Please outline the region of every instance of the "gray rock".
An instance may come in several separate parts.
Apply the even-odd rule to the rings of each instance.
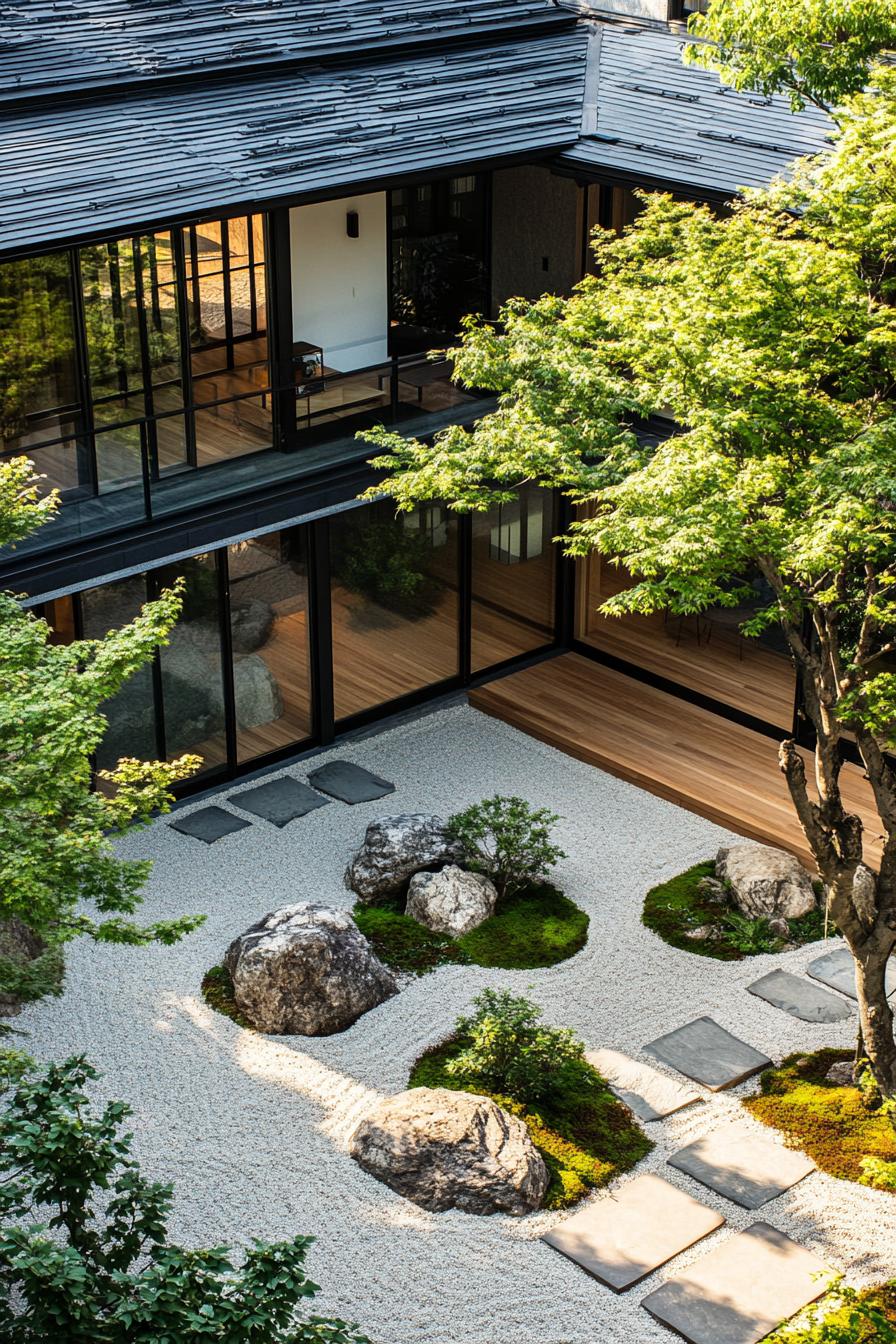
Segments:
[[[826,1081],[837,1087],[850,1087],[855,1086],[854,1069],[854,1060],[841,1060],[832,1064],[825,1074]]]
[[[493,914],[498,894],[494,884],[484,875],[466,872],[456,865],[449,865],[437,873],[425,872],[417,873],[411,879],[408,891],[406,914],[426,927],[436,932],[458,937],[476,927]]]
[[[786,851],[765,845],[746,842],[720,848],[716,858],[716,875],[730,883],[732,901],[742,913],[749,917],[781,917],[787,920],[801,917],[816,907],[816,899],[811,878],[796,858]]]
[[[274,622],[274,611],[268,603],[253,597],[246,602],[231,607],[231,642],[234,652],[242,654],[254,652],[264,644],[270,635]]]
[[[398,992],[394,978],[374,954],[348,913],[310,902],[301,902],[270,913],[231,943],[224,960],[233,981],[235,1004],[258,1031],[324,1036],[344,1030],[360,1016]]]
[[[439,817],[423,814],[403,814],[379,819],[368,826],[363,845],[346,870],[345,885],[365,901],[401,891],[413,874],[462,861],[464,856],[461,845],[447,836],[444,822]]]
[[[273,722],[283,714],[283,704],[279,686],[263,659],[258,654],[250,654],[234,662],[233,669],[237,727],[246,729]]]
[[[684,937],[692,941],[715,939],[719,937],[722,931],[719,925],[711,924],[702,924],[689,929],[685,930]]]
[[[475,1214],[508,1213],[521,1216],[539,1207],[548,1185],[548,1172],[522,1121],[486,1097],[440,1088],[415,1088],[386,1099],[358,1125],[350,1141],[351,1156],[368,1172],[400,1194],[428,1210],[439,1211],[454,1207]]]

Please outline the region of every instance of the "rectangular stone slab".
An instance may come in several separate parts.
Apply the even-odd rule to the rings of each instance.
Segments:
[[[316,789],[350,805],[375,800],[395,791],[395,785],[353,763],[344,761],[333,761],[308,774],[309,783]]]
[[[843,999],[827,992],[803,977],[781,970],[774,970],[747,987],[749,992],[798,1019],[809,1022],[832,1023],[847,1019],[853,1015],[853,1011]]]
[[[783,1193],[815,1170],[815,1163],[804,1154],[784,1147],[761,1135],[753,1135],[734,1124],[721,1127],[681,1149],[668,1158],[668,1165],[689,1175],[702,1184],[743,1207],[756,1209]]]
[[[252,788],[246,789],[228,796],[228,801],[235,806],[252,813],[280,828],[284,827],[291,821],[313,810],[330,804],[330,799],[324,797],[303,783],[289,776],[284,776]]]
[[[247,827],[252,824],[215,805],[211,805],[182,817],[177,817],[167,823],[171,828],[182,833],[210,844],[229,834]]]
[[[665,1064],[713,1091],[721,1090],[732,1086],[770,1066],[770,1059],[724,1029],[711,1018],[703,1016],[647,1044],[644,1049]]]
[[[697,1092],[682,1085],[651,1067],[614,1050],[601,1049],[586,1053],[586,1059],[606,1080],[617,1097],[627,1105],[638,1118],[647,1121],[658,1120],[703,1099]]]
[[[724,1217],[656,1175],[646,1174],[628,1182],[616,1194],[594,1201],[541,1238],[545,1242],[617,1293],[628,1289],[672,1258],[714,1231],[725,1222]]]
[[[641,1305],[658,1321],[694,1344],[756,1344],[784,1321],[824,1294],[834,1273],[823,1261],[769,1225],[759,1221],[743,1232],[730,1238],[644,1298]]]
[[[841,992],[857,1002],[857,995],[855,983],[855,962],[848,948],[844,946],[823,955],[809,964],[806,971],[812,978]],[[896,992],[896,958],[891,958],[887,968],[886,985],[888,997]]]

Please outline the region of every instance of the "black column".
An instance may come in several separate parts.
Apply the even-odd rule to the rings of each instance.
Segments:
[[[292,355],[293,338],[292,321],[292,284],[289,209],[284,208],[271,211],[266,219],[266,255],[269,355],[273,393],[272,406],[274,421],[275,445],[282,450],[296,447],[296,416],[295,379]]]

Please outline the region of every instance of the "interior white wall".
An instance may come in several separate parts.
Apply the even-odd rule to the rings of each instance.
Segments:
[[[375,193],[298,207],[290,209],[293,332],[295,341],[306,341],[323,347],[325,366],[341,371],[352,371],[387,359],[388,311],[388,279],[386,193]],[[346,214],[356,210],[359,217],[359,238],[347,237]]]

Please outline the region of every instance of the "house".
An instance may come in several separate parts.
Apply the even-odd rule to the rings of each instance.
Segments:
[[[359,431],[381,422],[414,437],[473,421],[493,405],[487,395],[453,386],[444,350],[467,312],[494,314],[507,296],[567,291],[588,268],[591,227],[623,227],[637,210],[637,188],[666,190],[721,207],[742,187],[765,182],[797,155],[823,149],[828,126],[820,113],[791,114],[785,99],[738,93],[679,60],[686,6],[674,0],[607,0],[603,7],[538,0],[341,0],[37,0],[0,20],[0,325],[7,381],[0,393],[4,453],[27,453],[63,501],[56,519],[0,559],[0,582],[46,613],[59,639],[104,634],[180,574],[186,579],[184,616],[169,645],[112,703],[100,767],[125,754],[167,757],[197,750],[205,762],[191,789],[256,768],[390,713],[571,648],[762,731],[790,730],[798,707],[792,665],[772,636],[746,644],[737,630],[746,613],[719,609],[685,621],[637,618],[609,625],[594,608],[621,578],[595,558],[575,569],[551,544],[567,505],[534,487],[489,514],[459,517],[436,505],[396,519],[388,502],[358,505],[358,493],[376,481]]]

